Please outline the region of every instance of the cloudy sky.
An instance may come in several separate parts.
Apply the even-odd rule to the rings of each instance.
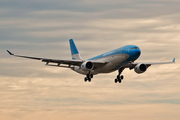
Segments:
[[[117,120],[121,119],[132,120],[161,120],[180,119],[180,73],[179,75],[180,65],[179,61],[180,41],[180,0],[97,0],[0,0],[0,67],[0,120],[27,120],[38,119],[43,120],[56,119],[71,120],[69,119],[80,120],[97,120],[102,119],[107,120],[112,119]],[[84,75],[80,75],[68,69],[45,66],[43,62],[13,57],[7,54],[7,49],[17,54],[41,57],[65,59],[71,59],[69,45],[69,39],[73,38],[81,54],[82,58],[87,59],[105,52],[127,45],[131,44],[139,46],[142,52],[140,57],[136,62],[155,62],[170,61],[176,57],[176,64],[152,66],[143,74],[138,75],[132,70],[124,70],[123,74],[125,78],[121,84],[115,84],[114,79],[118,72],[94,76],[91,83],[84,83]]]

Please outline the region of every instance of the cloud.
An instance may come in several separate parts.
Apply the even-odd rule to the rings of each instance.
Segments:
[[[15,119],[29,120],[34,118],[38,119],[41,115],[41,118],[45,120],[51,119],[55,119],[60,118],[69,120],[70,119],[93,119],[97,120],[98,119],[102,119],[107,120],[111,118],[116,119],[114,120],[121,118],[129,120],[132,120],[132,115],[134,120],[137,118],[141,120],[146,119],[148,120],[157,118],[157,114],[162,118],[165,120],[172,118],[171,114],[173,113],[174,114],[173,118],[177,118],[178,116],[179,106],[172,105],[168,104],[154,105],[148,105],[146,104],[144,105],[139,106],[135,105],[131,105],[113,106],[104,106],[97,108],[97,106],[90,106],[78,107],[74,106],[65,108],[61,108],[61,109],[57,111],[53,110],[40,112],[38,111],[32,111],[29,115],[26,111],[6,110],[6,112],[10,113],[11,116],[8,117],[8,119]],[[3,112],[5,114],[2,114],[2,119],[7,114]],[[15,112],[17,114],[12,114]]]

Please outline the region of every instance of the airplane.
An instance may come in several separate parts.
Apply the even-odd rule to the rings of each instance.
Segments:
[[[73,39],[70,39],[69,41],[70,45],[72,60],[54,59],[45,58],[16,55],[7,50],[8,53],[13,56],[31,59],[40,60],[43,62],[46,62],[46,65],[51,66],[62,67],[69,68],[74,71],[81,74],[86,75],[86,77],[84,79],[85,82],[88,81],[90,82],[94,75],[96,75],[100,73],[110,73],[115,71],[118,70],[118,74],[114,81],[116,83],[121,83],[125,76],[121,75],[123,71],[125,68],[129,68],[130,70],[134,69],[134,70],[137,74],[144,73],[147,69],[149,67],[152,65],[160,64],[164,64],[175,63],[175,57],[172,62],[166,62],[146,63],[139,63],[133,62],[138,59],[141,53],[141,51],[138,46],[132,45],[128,45],[105,53],[89,59],[85,60],[82,59],[74,42]]]

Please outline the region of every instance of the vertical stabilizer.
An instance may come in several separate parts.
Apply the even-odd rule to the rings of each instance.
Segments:
[[[71,39],[69,40],[70,46],[71,51],[72,59],[77,60],[82,60],[81,56],[80,55],[74,42],[73,39]]]

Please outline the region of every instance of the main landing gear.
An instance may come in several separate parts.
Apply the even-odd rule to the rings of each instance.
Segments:
[[[126,68],[121,68],[117,71],[119,72],[116,79],[115,78],[115,83],[119,82],[120,84],[124,78],[124,77],[125,76],[121,75],[122,71]]]
[[[117,75],[117,79],[116,77],[115,82],[116,84],[117,82],[121,83],[124,77],[123,75],[119,76],[121,75]]]
[[[87,81],[91,82],[91,78],[93,78],[93,74],[88,73],[84,79],[85,83]]]

